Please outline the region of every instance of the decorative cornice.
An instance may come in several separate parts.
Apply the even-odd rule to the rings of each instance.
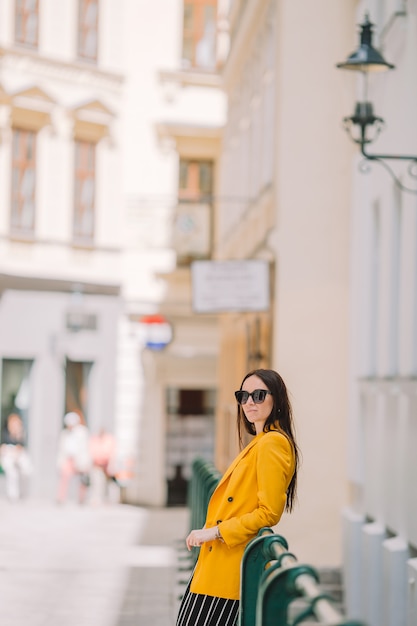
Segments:
[[[7,93],[4,89],[2,85],[0,83],[0,105],[3,104],[10,104],[11,98],[10,94]]]
[[[187,137],[210,138],[221,139],[223,131],[223,126],[212,126],[200,124],[188,124],[181,122],[162,122],[156,124],[156,129],[159,137],[165,137],[163,136],[172,137]]]
[[[206,72],[194,70],[163,70],[159,72],[159,79],[162,84],[169,83],[174,83],[183,87],[189,86],[221,88],[222,84],[221,74],[213,72]]]
[[[80,280],[79,278],[72,280],[59,278],[55,278],[50,276],[34,276],[0,273],[0,296],[3,291],[8,290],[31,291],[44,291],[55,292],[74,293],[75,288],[82,289],[83,295],[94,295],[119,296],[121,291],[121,287],[120,283],[105,282],[92,280],[88,281]]]
[[[89,141],[97,142],[109,135],[109,131],[110,125],[115,114],[99,100],[92,100],[77,107],[72,110],[72,115],[74,119],[74,135],[77,139]]]
[[[45,102],[50,104],[55,102],[45,91],[36,85],[34,85],[31,87],[14,93],[13,96],[14,99],[20,98],[22,99],[35,100],[39,102]]]
[[[95,99],[84,103],[74,108],[74,113],[79,116],[86,115],[101,115],[106,119],[114,117],[114,113],[104,104],[100,100]]]
[[[10,242],[12,244],[22,244],[33,246],[53,246],[75,250],[75,251],[80,250],[90,252],[98,252],[115,254],[119,255],[123,250],[117,246],[110,246],[98,245],[94,243],[89,248],[77,246],[73,241],[68,241],[56,239],[40,238],[34,238],[30,240],[24,239],[20,239],[15,235],[13,236],[9,234],[0,232],[0,241]]]
[[[417,378],[414,376],[401,376],[385,377],[371,376],[359,378],[357,382],[361,393],[366,394],[380,394],[387,395],[408,394],[417,395]]]
[[[120,74],[103,70],[90,64],[78,62],[71,63],[40,55],[35,52],[12,47],[6,48],[0,47],[0,60],[4,68],[9,67],[13,69],[24,60],[25,71],[40,75],[53,80],[64,80],[75,83],[84,83],[104,88],[113,91],[119,91],[124,81],[124,77]]]

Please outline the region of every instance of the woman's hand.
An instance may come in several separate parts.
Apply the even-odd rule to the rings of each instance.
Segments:
[[[219,532],[218,526],[214,527],[192,530],[186,539],[186,544],[189,551],[194,547],[200,547],[203,543],[213,541],[220,537]]]

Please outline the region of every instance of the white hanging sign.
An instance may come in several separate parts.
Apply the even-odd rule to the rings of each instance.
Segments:
[[[194,261],[191,266],[192,276],[192,292],[193,310],[198,313],[268,311],[270,304],[269,262],[258,259],[251,260],[201,261]]]

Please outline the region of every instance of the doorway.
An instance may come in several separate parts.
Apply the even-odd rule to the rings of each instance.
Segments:
[[[167,430],[166,443],[166,469],[167,491],[167,506],[182,506],[186,504],[188,484],[191,477],[193,460],[197,457],[212,462],[214,457],[214,434],[216,391],[212,389],[192,389],[168,388],[166,395]]]

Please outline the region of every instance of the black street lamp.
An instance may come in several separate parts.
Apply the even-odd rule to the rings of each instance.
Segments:
[[[390,160],[410,161],[408,172],[411,177],[417,178],[417,156],[404,155],[371,154],[366,151],[366,146],[376,140],[384,125],[384,120],[374,114],[373,105],[367,98],[367,77],[370,72],[380,72],[394,69],[394,65],[386,62],[381,53],[372,46],[373,26],[366,13],[364,21],[360,26],[360,46],[347,58],[346,62],[336,64],[338,68],[362,72],[365,86],[364,100],[356,103],[353,115],[343,118],[344,127],[352,140],[360,146],[361,154],[368,160],[377,162],[384,166],[393,178],[397,186],[406,191],[417,194],[417,189],[405,187],[385,161]]]

